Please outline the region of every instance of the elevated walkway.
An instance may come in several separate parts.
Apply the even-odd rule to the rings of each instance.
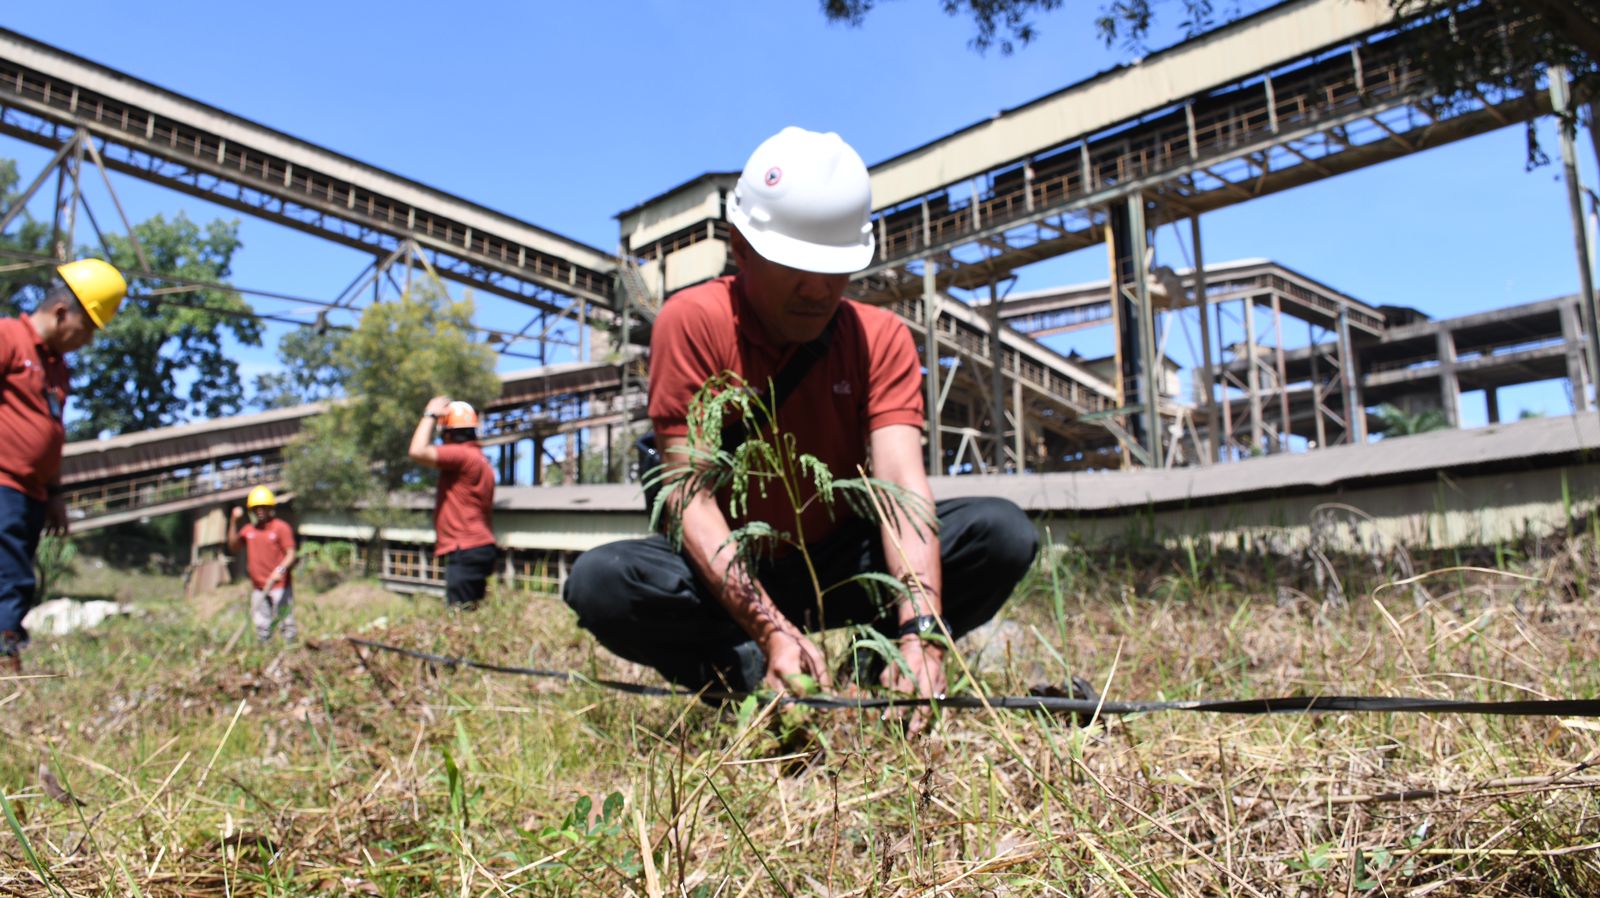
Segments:
[[[89,530],[157,514],[198,509],[240,499],[252,486],[282,487],[282,449],[298,436],[305,421],[327,409],[325,402],[157,429],[105,439],[72,442],[65,446],[62,477],[75,530]],[[621,363],[568,363],[502,375],[502,394],[484,409],[480,441],[489,446],[570,433],[588,428],[629,424],[643,415],[643,397],[635,391],[623,396]]]

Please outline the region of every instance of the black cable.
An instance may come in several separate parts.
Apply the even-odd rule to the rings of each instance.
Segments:
[[[1434,712],[1512,716],[1600,717],[1600,699],[1480,701],[1381,696],[1300,696],[1223,700],[1114,701],[1049,694],[1055,688],[1046,687],[1029,696],[952,696],[939,699],[899,697],[783,696],[782,703],[829,710],[938,707],[952,709],[982,709],[986,705],[995,709],[1091,715],[1120,715],[1172,711],[1192,711],[1228,714],[1329,713],[1411,713]],[[715,701],[738,701],[751,694],[714,690],[697,692],[615,680],[590,678],[576,672],[485,663],[465,658],[438,655],[348,636],[346,640],[354,645],[394,653],[445,666],[589,684],[629,694],[659,697],[687,697]]]

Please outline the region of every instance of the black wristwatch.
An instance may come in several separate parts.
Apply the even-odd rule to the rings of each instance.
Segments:
[[[950,629],[948,622],[938,615],[923,615],[915,617],[901,625],[897,633],[897,638],[904,638],[912,635],[925,640],[931,637],[943,640]]]

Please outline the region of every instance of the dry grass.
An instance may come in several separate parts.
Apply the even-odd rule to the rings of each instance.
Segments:
[[[946,714],[935,737],[907,742],[893,724],[865,714],[780,714],[770,706],[725,713],[692,701],[644,699],[520,678],[437,670],[389,655],[360,657],[338,637],[351,632],[424,650],[642,679],[647,673],[597,651],[555,598],[500,594],[478,615],[450,616],[434,600],[409,601],[356,585],[325,601],[302,595],[301,628],[312,642],[289,652],[229,641],[243,620],[243,597],[205,620],[177,601],[146,601],[152,615],[34,646],[29,671],[59,676],[0,684],[0,778],[26,843],[0,823],[0,894],[147,895],[1090,895],[1588,895],[1600,892],[1597,725],[1593,721],[1412,715],[1238,717],[1172,713],[1101,721],[1083,729],[1041,715]],[[997,693],[1083,674],[1118,699],[1315,693],[1392,693],[1480,699],[1595,696],[1600,633],[1594,612],[1595,545],[1560,541],[1509,568],[1538,581],[1462,571],[1429,580],[1431,599],[1418,606],[1406,590],[1367,591],[1339,609],[1293,599],[1257,566],[1070,554],[1038,576],[972,658]]]

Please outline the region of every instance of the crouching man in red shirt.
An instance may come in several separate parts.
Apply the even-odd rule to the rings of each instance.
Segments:
[[[778,428],[840,477],[855,477],[859,466],[925,500],[938,514],[936,535],[902,515],[881,527],[802,495],[804,535],[824,589],[871,570],[919,585],[910,596],[882,603],[856,582],[827,592],[824,621],[800,553],[782,554],[749,573],[736,562],[730,528],[761,520],[784,532],[794,530],[794,507],[781,489],[750,490],[746,515],[731,519],[728,496],[701,492],[666,503],[682,524],[681,548],[661,535],[605,545],[579,556],[565,584],[564,599],[601,643],[625,658],[654,667],[666,678],[691,689],[714,686],[740,691],[793,688],[803,674],[826,687],[831,679],[819,647],[806,634],[821,628],[864,623],[895,641],[907,665],[849,671],[855,678],[927,698],[946,689],[942,632],[959,636],[993,617],[1031,564],[1037,550],[1037,531],[1016,504],[994,497],[933,501],[923,461],[923,385],[920,361],[908,328],[892,312],[842,299],[851,274],[870,265],[874,252],[869,176],[861,157],[838,136],[788,128],[763,143],[748,160],[729,204],[731,252],[739,273],[680,291],[664,304],[652,329],[649,412],[666,464],[685,464],[690,400],[704,383],[729,369],[763,390],[802,348],[816,357],[777,411]]]
[[[115,316],[126,293],[126,281],[114,267],[100,259],[84,259],[58,266],[58,277],[34,311],[16,318],[0,318],[0,673],[20,673],[20,650],[28,641],[21,621],[37,601],[34,559],[42,532],[65,536],[69,525],[59,478],[65,435],[63,413],[68,396],[70,372],[64,356],[88,344]]]
[[[429,402],[413,436],[408,453],[413,462],[439,470],[435,515],[436,557],[446,558],[446,597],[449,607],[472,611],[485,596],[487,580],[493,570],[497,549],[492,526],[495,474],[476,440],[478,415],[470,404],[439,395]],[[442,421],[442,445],[433,445],[435,421]]]
[[[237,553],[242,545],[247,546],[247,571],[252,584],[250,611],[258,640],[264,643],[270,640],[275,626],[281,624],[279,631],[286,642],[293,642],[297,636],[297,626],[293,614],[292,570],[296,562],[297,547],[293,528],[276,516],[276,497],[269,488],[260,485],[251,491],[246,502],[253,521],[240,529],[239,523],[245,515],[245,509],[233,507],[226,541],[230,552]]]

